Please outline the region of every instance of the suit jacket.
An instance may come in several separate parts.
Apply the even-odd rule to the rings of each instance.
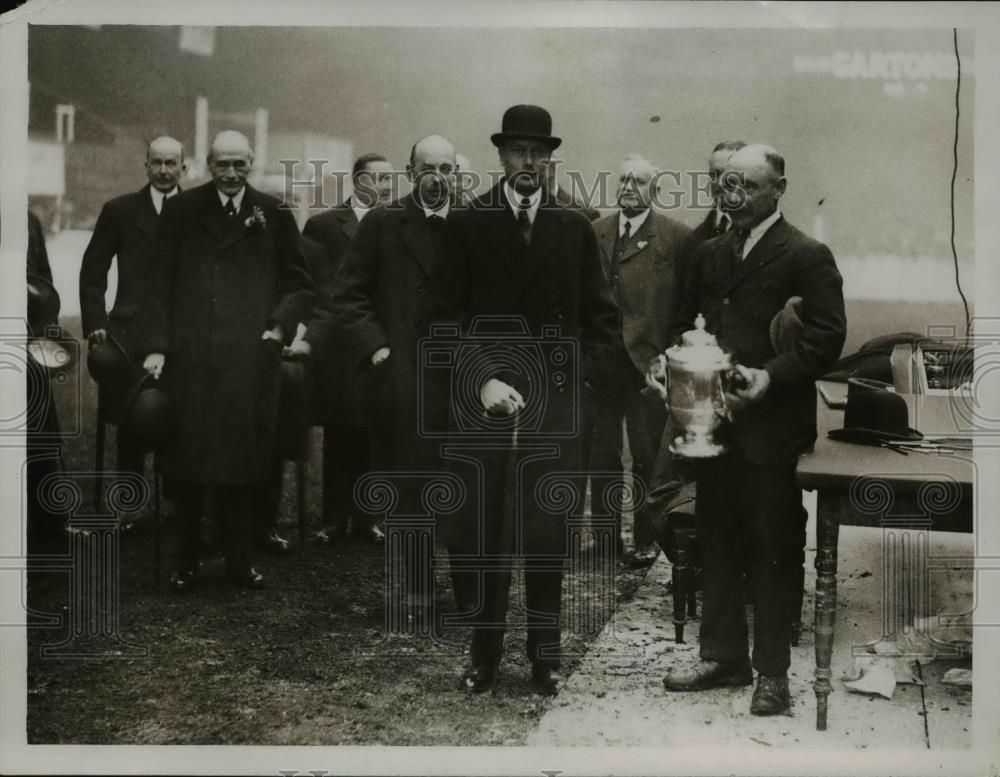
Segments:
[[[554,196],[554,199],[557,204],[565,208],[579,212],[592,222],[600,218],[600,214],[598,210],[572,197],[570,193],[560,187],[558,187]]]
[[[721,347],[745,366],[767,369],[771,385],[762,399],[736,413],[732,431],[737,448],[751,461],[764,465],[790,464],[813,444],[816,437],[816,402],[814,382],[835,365],[845,341],[846,327],[841,276],[829,249],[781,219],[770,228],[742,261],[733,261],[737,233],[732,230],[701,245],[695,252],[682,298],[676,334],[691,328],[698,313],[705,315],[707,330],[715,334]],[[803,297],[801,316],[803,330],[793,351],[779,355],[773,349],[769,336],[770,322],[791,296]]]
[[[691,230],[679,222],[652,210],[616,259],[615,250],[619,227],[619,210],[594,223],[603,266],[613,288],[620,313],[624,346],[637,369],[644,375],[649,362],[669,346],[681,290],[682,270]]]
[[[302,240],[309,271],[316,287],[316,305],[307,322],[308,339],[313,346],[313,415],[315,422],[325,425],[364,426],[368,421],[366,406],[368,395],[367,374],[354,356],[349,354],[350,342],[331,324],[334,286],[334,279],[359,224],[349,201],[312,217],[305,224]]]
[[[441,432],[447,428],[447,391],[430,391],[418,366],[418,339],[428,336],[432,323],[456,318],[456,312],[445,302],[442,253],[443,227],[435,234],[420,206],[410,196],[371,211],[363,218],[335,276],[332,298],[333,316],[326,331],[339,329],[336,336],[346,345],[346,353],[355,366],[365,371],[374,402],[370,407],[370,425],[376,438],[375,466],[433,467],[437,443],[419,434],[420,420],[418,401],[424,397],[423,421]],[[388,361],[377,367],[370,367],[370,355],[385,345],[392,351]]]
[[[579,430],[584,378],[599,385],[607,382],[608,358],[619,338],[615,305],[601,265],[595,233],[586,218],[544,196],[534,219],[530,244],[525,243],[500,183],[464,211],[455,212],[449,220],[449,271],[452,299],[466,316],[465,346],[456,351],[453,443],[476,445],[477,430],[464,422],[483,416],[478,391],[485,379],[496,376],[514,386],[527,402],[518,435],[520,451],[537,450],[539,456],[518,473],[518,515],[522,528],[499,531],[504,545],[520,538],[522,552],[563,554],[566,540],[565,510],[546,512],[536,489],[547,477],[580,469]],[[493,448],[481,447],[479,468],[456,462],[450,465],[465,482],[470,505],[440,525],[451,547],[476,549],[481,530],[494,537],[496,522],[504,520],[501,507],[508,456],[492,437]],[[477,316],[499,317],[489,327],[469,328]]]
[[[80,300],[83,332],[85,336],[97,329],[108,329],[130,355],[134,357],[135,323],[145,303],[144,293],[158,219],[148,184],[138,191],[117,197],[106,203],[99,214],[92,237],[84,253],[80,270]],[[109,269],[114,258],[117,258],[118,278],[116,298],[110,314],[106,311],[105,296]]]
[[[726,230],[718,228],[715,222],[716,211],[714,207],[708,213],[705,219],[696,227],[692,231],[690,236],[692,249],[704,242],[724,234]]]
[[[289,338],[300,320],[304,320],[312,303],[312,283],[307,273],[295,220],[279,201],[247,185],[238,215],[231,219],[226,216],[214,184],[210,182],[166,201],[157,228],[149,289],[148,315],[139,335],[140,353],[166,353],[163,378],[174,405],[176,431],[164,455],[164,473],[183,482],[240,484],[264,481],[273,460],[280,370],[280,346],[260,338],[264,331],[279,322]],[[257,211],[266,223],[254,227],[246,222]]]
[[[357,231],[359,223],[352,207],[350,198],[343,204],[313,216],[308,219],[303,229],[303,235],[319,242],[325,247],[329,256],[340,258],[346,250]]]

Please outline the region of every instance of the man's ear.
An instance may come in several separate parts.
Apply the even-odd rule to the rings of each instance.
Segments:
[[[414,175],[412,167],[410,164],[407,164],[406,167],[407,178],[410,183],[414,183]]]
[[[777,195],[779,198],[784,195],[787,187],[787,180],[785,177],[781,177],[778,182],[776,186],[777,191]]]

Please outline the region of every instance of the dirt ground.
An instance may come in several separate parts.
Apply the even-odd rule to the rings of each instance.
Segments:
[[[76,622],[70,608],[72,575],[42,563],[28,574],[28,603],[36,626],[28,629],[27,741],[32,744],[246,744],[525,745],[547,705],[531,691],[524,630],[516,625],[524,606],[517,574],[511,595],[512,609],[501,676],[495,693],[471,697],[457,690],[457,677],[465,667],[468,633],[460,629],[441,630],[434,638],[387,634],[385,626],[385,560],[382,548],[347,540],[335,546],[308,545],[283,558],[257,554],[257,565],[268,581],[267,591],[248,592],[224,582],[222,559],[210,552],[202,564],[203,585],[187,596],[175,596],[166,587],[171,549],[169,526],[162,526],[161,575],[155,576],[152,513],[148,508],[137,515],[138,533],[122,541],[118,577],[118,641],[98,644],[121,654],[104,657],[43,656],[43,648],[65,642]],[[631,598],[645,572],[593,558],[567,576],[563,589],[566,620],[577,625],[565,634],[566,672],[571,672],[589,643],[599,634],[612,607]],[[92,471],[95,388],[83,370],[81,414],[83,434],[68,439],[64,451],[66,472]],[[438,557],[435,609],[440,613],[454,611],[445,558]],[[292,479],[288,476],[280,530],[298,543]],[[318,455],[311,456],[308,512],[314,529],[320,513]],[[56,388],[60,418],[72,418],[74,379]],[[57,616],[55,626],[40,625],[46,615]],[[113,439],[109,433],[108,460],[113,460]],[[91,641],[72,643],[90,650]]]

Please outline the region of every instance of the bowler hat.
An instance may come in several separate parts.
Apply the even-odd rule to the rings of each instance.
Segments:
[[[844,428],[829,431],[829,437],[836,440],[869,445],[879,445],[885,441],[918,440],[924,438],[921,433],[909,427],[908,409],[905,400],[879,381],[850,378],[848,382],[848,393],[844,416]]]
[[[292,461],[299,460],[304,456],[307,446],[311,412],[311,405],[309,398],[308,366],[303,360],[285,357],[281,362],[281,376],[276,445],[280,459]]]
[[[49,280],[41,276],[33,274],[27,274],[27,310],[29,327],[34,332],[39,332],[48,325],[56,323],[60,307],[60,298],[57,291]]]
[[[171,404],[167,394],[159,388],[157,379],[149,374],[144,374],[133,386],[123,405],[120,428],[127,431],[132,438],[140,443],[145,451],[156,450],[170,437],[173,421]]]
[[[124,391],[133,377],[133,365],[126,352],[119,342],[109,334],[104,341],[90,345],[87,357],[87,365],[89,373],[93,378],[103,389]]]
[[[782,309],[775,315],[770,324],[770,340],[775,353],[784,354],[792,351],[804,327],[800,317],[802,298],[798,296],[793,296],[788,299]]]
[[[541,107],[532,105],[515,105],[506,110],[502,119],[501,131],[491,135],[491,140],[495,146],[500,147],[508,140],[519,138],[531,139],[545,142],[553,151],[561,145],[561,138],[551,135],[552,125],[551,116],[547,110]]]

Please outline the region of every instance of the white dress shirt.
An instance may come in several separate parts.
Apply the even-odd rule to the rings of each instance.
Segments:
[[[150,192],[154,208],[158,216],[162,211],[164,200],[178,194],[178,187],[176,186],[169,192],[165,194],[154,187],[150,185]]]
[[[422,206],[425,217],[429,217],[435,215],[443,218],[447,218],[450,208],[450,203],[446,202],[439,210],[435,210]]]
[[[781,218],[781,213],[778,208],[772,214],[750,230],[749,234],[744,243],[741,259],[745,259],[753,248],[770,228]]]
[[[237,194],[230,198],[230,197],[217,189],[217,194],[219,195],[220,201],[224,209],[231,198],[234,207],[238,213],[240,210],[242,201],[247,187],[243,186]]]
[[[523,197],[511,186],[509,182],[504,181],[504,192],[516,218],[521,210],[521,201]],[[529,219],[533,225],[541,199],[542,193],[542,189],[538,188],[531,195],[526,195],[529,201],[529,205],[527,211]]]
[[[624,211],[619,211],[619,225],[618,232],[619,238],[624,237],[626,223],[630,223],[630,236],[634,236],[645,221],[648,218],[651,208],[647,208],[636,216],[630,217],[625,216]]]
[[[351,197],[350,200],[350,206],[359,224],[366,214],[372,210],[372,208],[363,207],[358,204],[358,201]]]

